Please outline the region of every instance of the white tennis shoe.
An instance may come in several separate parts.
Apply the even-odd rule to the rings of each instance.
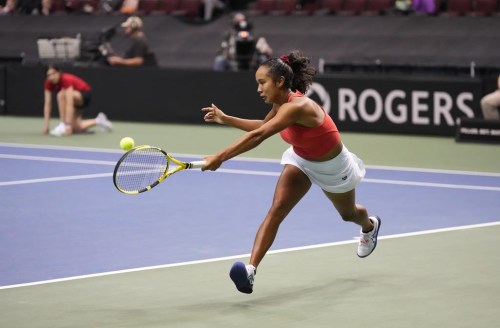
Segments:
[[[369,219],[373,222],[374,227],[371,232],[365,233],[361,232],[360,238],[358,246],[357,253],[358,257],[362,258],[366,257],[372,253],[376,247],[377,243],[378,234],[381,223],[381,219],[377,216],[370,216]]]
[[[113,127],[113,126],[111,122],[104,113],[100,112],[96,117],[96,124],[104,130],[110,132],[112,131]]]
[[[60,122],[55,128],[50,131],[50,135],[58,137],[65,136],[66,134],[66,127],[64,123],[62,122]]]

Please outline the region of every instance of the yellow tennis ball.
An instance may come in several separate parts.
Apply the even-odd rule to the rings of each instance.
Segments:
[[[121,139],[120,144],[120,148],[126,151],[127,151],[134,147],[135,144],[133,139],[129,137],[125,137]]]

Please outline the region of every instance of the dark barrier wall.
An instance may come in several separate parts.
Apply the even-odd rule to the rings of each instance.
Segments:
[[[257,118],[264,116],[266,108],[257,95],[254,77],[247,72],[230,74],[213,72],[162,70],[155,69],[97,68],[67,68],[67,72],[73,73],[85,79],[92,87],[92,102],[86,116],[91,116],[102,110],[113,120],[152,122],[203,123],[201,108],[213,103],[238,115]],[[34,116],[42,116],[43,100],[43,86],[45,69],[40,67],[8,67],[7,78],[9,82],[7,110],[7,115]],[[54,109],[53,115],[57,115]]]
[[[5,72],[5,68],[2,66],[0,66],[0,114],[5,114],[5,97],[6,85]]]
[[[481,118],[479,103],[482,93],[482,81],[478,79],[412,78],[390,78],[319,75],[310,91],[311,97],[321,103],[334,119],[342,131],[353,131],[437,135],[455,135],[456,123],[458,117]],[[203,123],[201,108],[213,102],[229,114],[249,118],[264,118],[270,105],[264,104],[256,92],[257,86],[252,72],[225,73],[206,71],[181,71],[161,69],[87,68],[70,68],[67,72],[72,72],[86,79],[94,87],[91,108],[85,115],[90,117],[103,110],[113,120],[149,122]],[[12,67],[7,68],[6,114],[10,115],[33,116],[42,116],[44,69],[40,67]]]

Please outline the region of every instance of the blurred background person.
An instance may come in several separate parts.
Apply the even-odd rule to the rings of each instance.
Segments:
[[[236,40],[240,32],[245,32],[250,33],[252,29],[252,26],[243,13],[238,12],[234,14],[231,20],[230,25],[231,25],[228,31],[224,33],[220,48],[219,53],[215,58],[213,64],[213,70],[219,71],[237,70],[236,55]]]
[[[11,13],[14,9],[16,3],[15,0],[2,0],[4,1],[0,1],[0,15],[5,15]]]
[[[225,8],[225,3],[219,0],[202,0],[202,2],[204,6],[203,13],[203,17],[204,21],[208,22],[212,20],[214,13],[214,11],[219,10],[221,10]]]
[[[99,0],[98,7],[98,8],[100,12],[109,14],[119,10],[122,3],[120,0]]]
[[[104,113],[99,113],[95,119],[83,119],[84,108],[88,108],[91,100],[91,88],[89,84],[78,76],[68,73],[63,72],[57,67],[53,65],[48,67],[44,84],[44,106],[43,110],[44,116],[44,126],[42,131],[43,135],[49,133],[49,124],[52,108],[52,93],[55,93],[59,112],[60,122],[50,133],[52,136],[68,136],[74,133],[81,133],[85,132],[90,128],[97,125],[108,131],[112,131],[112,123],[109,121]]]
[[[397,13],[406,14],[407,14],[411,13],[412,9],[412,1],[410,0],[395,0],[394,4],[394,8]]]
[[[411,7],[415,13],[432,15],[435,14],[436,10],[436,0],[412,0],[411,3]]]
[[[231,71],[255,69],[263,62],[272,56],[273,52],[267,40],[263,37],[255,37],[252,31],[253,27],[246,17],[243,13],[235,13],[232,18],[230,29],[224,34],[218,55],[213,60],[213,71]]]
[[[131,41],[131,45],[125,52],[124,57],[113,54],[107,57],[107,62],[112,66],[138,67],[141,66],[158,66],[155,54],[150,50],[145,33],[143,31],[143,23],[140,17],[134,16],[130,16],[121,26],[125,29],[125,33]]]
[[[264,37],[259,37],[256,43],[254,55],[252,62],[252,69],[258,69],[259,66],[267,60],[271,58],[273,55],[273,50]]]
[[[50,9],[52,4],[52,0],[5,0],[3,4],[0,4],[0,15],[11,14],[33,15],[37,15],[42,14],[46,16],[50,14]]]
[[[122,14],[124,14],[129,15],[134,14],[137,12],[139,5],[139,0],[124,0],[121,5],[120,12]]]
[[[500,120],[500,74],[497,80],[497,89],[494,91],[484,96],[481,100],[481,108],[483,115],[484,119],[491,120]]]

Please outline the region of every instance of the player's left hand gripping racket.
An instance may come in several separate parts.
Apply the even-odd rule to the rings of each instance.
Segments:
[[[180,171],[187,169],[201,168],[205,165],[205,161],[182,162],[174,158],[160,148],[146,145],[142,145],[133,148],[125,153],[116,164],[113,175],[113,181],[116,188],[121,192],[127,194],[138,194],[150,190],[171,175]],[[176,167],[171,167],[173,163]]]

